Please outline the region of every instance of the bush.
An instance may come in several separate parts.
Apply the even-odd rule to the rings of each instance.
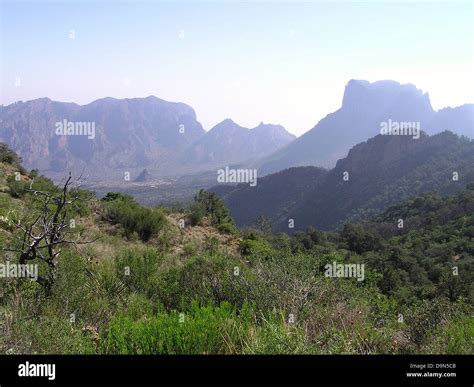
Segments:
[[[447,322],[447,324],[434,331],[430,341],[425,347],[424,349],[427,353],[436,354],[474,354],[474,320],[468,316],[464,316],[456,320]]]
[[[94,264],[71,252],[65,251],[59,261],[57,271],[57,277],[52,289],[52,293],[49,299],[50,304],[55,308],[57,314],[67,317],[74,313],[78,321],[98,326],[103,325],[124,301],[125,285],[121,277],[117,276],[109,260],[103,260],[98,264]]]
[[[315,347],[312,348],[306,343],[304,331],[298,327],[286,324],[284,316],[276,312],[272,312],[267,318],[263,318],[257,333],[249,342],[244,351],[245,354],[271,354],[275,355],[313,353],[317,352]]]
[[[179,201],[177,201],[172,204],[170,209],[171,213],[183,213],[185,212],[185,208],[183,204]]]
[[[115,268],[116,266],[116,276],[123,279],[128,288],[133,292],[142,293],[151,298],[158,290],[156,286],[156,278],[158,274],[160,266],[163,261],[163,257],[156,249],[148,248],[142,251],[139,251],[131,249],[124,252],[116,259]]]
[[[205,215],[205,210],[203,206],[201,204],[197,203],[193,203],[193,204],[190,209],[188,216],[189,221],[191,225],[196,226],[200,224]]]
[[[183,312],[173,311],[169,313],[162,312],[157,315],[138,320],[126,315],[119,316],[111,321],[102,349],[103,353],[112,354],[233,354],[239,353],[254,354],[277,354],[310,353],[316,352],[315,347],[311,348],[305,341],[304,331],[296,326],[286,326],[282,313],[274,312],[267,318],[262,318],[259,325],[255,316],[255,309],[250,303],[245,303],[239,313],[230,303],[224,302],[217,306],[201,306],[198,302],[193,301],[189,312]]]
[[[219,246],[219,241],[217,238],[213,237],[205,236],[204,243],[204,250],[211,254],[215,254],[218,252]]]
[[[233,223],[226,222],[228,223],[223,223],[218,225],[217,228],[220,232],[228,234],[234,234],[238,231]]]
[[[91,354],[95,353],[95,349],[91,335],[85,331],[79,326],[72,324],[68,318],[52,315],[31,319],[27,319],[18,323],[15,328],[15,335],[18,339],[16,346],[20,347],[18,353],[23,354],[27,353],[38,354]]]
[[[143,207],[137,203],[130,197],[126,195],[114,193],[109,193],[102,199],[105,203],[105,219],[113,224],[120,224],[123,228],[125,236],[130,239],[135,232],[143,242],[147,242],[150,238],[158,233],[166,223],[166,219],[165,215],[161,209],[154,209]]]
[[[0,162],[5,162],[3,163],[11,164],[16,166],[20,165],[22,161],[20,157],[4,143],[0,143]]]
[[[28,183],[22,180],[16,180],[15,176],[8,176],[7,179],[7,184],[9,188],[9,193],[12,197],[16,198],[20,198],[24,196],[26,194],[26,190],[28,187]]]
[[[109,192],[100,200],[107,202],[118,200],[125,202],[129,202],[130,203],[135,202],[133,198],[130,196],[122,193],[116,192]]]
[[[277,253],[271,246],[268,242],[262,240],[258,240],[244,239],[240,244],[240,250],[243,255],[250,256],[255,256],[259,258],[265,259],[269,259],[276,256]]]
[[[201,189],[194,199],[194,203],[190,212],[190,219],[192,224],[199,224],[203,216],[207,216],[213,226],[217,227],[221,226],[223,231],[235,232],[234,222],[230,216],[229,210],[225,207],[223,201],[217,197],[216,193],[211,193]]]
[[[250,280],[251,274],[247,266],[243,264],[241,260],[230,256],[209,253],[206,255],[192,257],[187,260],[185,265],[171,273],[166,274],[159,280],[165,282],[158,291],[161,297],[164,295],[161,289],[168,289],[176,291],[169,294],[167,302],[169,307],[174,308],[183,308],[189,306],[190,300],[195,299],[202,304],[209,304],[218,305],[224,301],[230,302],[238,308],[248,299],[247,281]],[[235,275],[234,271],[237,266],[239,269],[239,275]]]

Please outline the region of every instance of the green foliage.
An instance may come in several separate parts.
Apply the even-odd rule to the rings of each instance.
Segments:
[[[62,192],[54,183],[53,181],[43,176],[39,176],[35,172],[29,177],[33,179],[29,181],[21,179],[19,180],[13,175],[7,177],[7,184],[9,188],[9,195],[15,198],[24,198],[30,207],[34,208],[38,206],[38,202],[41,206],[43,204],[38,201],[38,197],[35,191],[47,193],[58,196]],[[75,188],[71,188],[68,193],[68,197],[71,202],[68,211],[68,220],[73,217],[90,215],[91,211],[89,203],[94,196],[93,193],[83,190]]]
[[[122,226],[126,238],[129,239],[136,233],[143,242],[147,242],[150,238],[154,236],[163,228],[166,223],[166,219],[165,215],[161,209],[154,209],[143,207],[136,203],[130,196],[114,193],[110,193],[103,199],[105,207],[105,219],[113,224],[118,224]]]
[[[189,300],[194,299],[198,300],[201,304],[212,304],[217,305],[224,301],[228,301],[235,305],[241,305],[246,298],[242,281],[242,277],[245,277],[246,269],[239,260],[221,255],[209,253],[190,258],[186,263],[176,274],[175,280],[177,285],[180,290],[178,297],[174,299],[172,307],[177,308],[178,306],[183,307],[189,304]],[[234,275],[235,267],[239,267],[239,276]]]
[[[218,251],[219,245],[219,241],[217,238],[213,237],[206,236],[204,242],[204,250],[211,254],[216,254]]]
[[[10,164],[16,165],[21,163],[21,158],[12,150],[5,144],[4,143],[0,143],[0,162],[4,162]]]
[[[60,317],[53,314],[48,316],[44,315],[38,318],[21,320],[15,327],[15,336],[21,338],[21,342],[16,344],[19,348],[13,347],[11,352],[19,354],[29,353],[38,354],[52,353],[57,354],[91,354],[96,352],[90,336],[78,327],[71,323],[68,318]]]
[[[342,232],[341,231],[341,236],[346,242],[350,250],[355,252],[359,254],[369,251],[377,251],[383,249],[383,239],[377,235],[373,232],[365,230],[361,225],[346,224]]]
[[[141,292],[151,298],[158,289],[156,289],[156,278],[159,272],[159,268],[163,261],[163,256],[156,249],[148,248],[142,251],[138,251],[131,249],[125,251],[118,256],[115,263],[117,277],[122,279],[130,291],[135,292]]]
[[[305,232],[301,231],[296,232],[293,237],[289,242],[293,252],[304,251],[311,251],[323,246],[327,245],[327,238],[326,234],[320,231],[313,228],[308,228]]]
[[[136,321],[126,316],[119,316],[111,321],[108,331],[104,352],[108,353],[131,354],[212,354],[227,353],[242,347],[241,338],[249,334],[242,329],[249,325],[249,316],[237,316],[235,309],[227,302],[215,307],[209,306],[200,306],[194,301],[188,313],[181,313],[175,310],[168,313],[160,313],[145,320]]]
[[[100,200],[107,202],[118,200],[125,202],[133,203],[134,201],[134,199],[129,195],[117,192],[109,192]]]
[[[208,217],[212,225],[218,228],[220,231],[228,233],[235,233],[235,226],[228,210],[224,205],[223,201],[217,197],[215,193],[206,191],[201,189],[194,199],[194,201],[189,214],[191,224],[199,224],[204,216]]]
[[[141,207],[132,197],[118,193],[108,193],[99,205],[84,191],[73,192],[87,204],[72,211],[80,216],[90,216],[93,208],[128,238],[141,240],[125,241],[116,235],[104,238],[94,254],[94,245],[89,249],[65,247],[58,258],[57,279],[47,297],[34,282],[8,279],[0,291],[0,324],[7,335],[0,335],[0,352],[19,353],[192,354],[269,354],[472,353],[474,330],[472,320],[474,293],[473,186],[449,198],[425,195],[390,209],[368,223],[347,226],[339,233],[329,233],[311,228],[291,235],[272,235],[264,218],[255,229],[242,230],[238,236],[226,236],[229,240],[240,241],[240,255],[223,254],[218,238],[203,233],[204,249],[193,239],[182,246],[183,255],[161,247],[182,235],[171,223],[165,227],[163,210]],[[196,211],[196,225],[205,217],[216,228],[233,232],[233,224],[221,202],[214,195],[201,191],[188,217]],[[9,241],[21,206],[34,209],[34,195],[26,193],[19,200],[0,193],[0,214],[13,221],[0,223],[0,244]],[[326,278],[324,265],[332,263],[365,263],[365,281],[359,282],[352,278]],[[35,177],[34,185],[48,191],[56,189],[50,181]],[[396,225],[399,213],[404,217],[406,228],[398,229]],[[458,275],[453,275],[453,267],[458,268]],[[154,243],[141,243],[152,238]],[[399,313],[405,320],[398,322]]]
[[[276,255],[275,251],[269,243],[263,240],[244,239],[240,244],[240,250],[243,255],[248,256],[257,256],[264,259],[270,259]]]
[[[27,171],[22,167],[21,162],[22,164],[22,159],[12,150],[5,144],[4,143],[0,143],[0,163],[4,163],[9,164],[16,168],[22,175],[26,175]]]
[[[7,177],[7,184],[9,188],[9,193],[12,197],[16,198],[20,198],[24,196],[28,187],[29,186],[27,182],[23,180],[17,180],[14,175],[12,175]]]
[[[232,222],[226,222],[216,226],[218,230],[219,231],[223,233],[230,234],[234,234],[238,231],[237,230],[235,226]]]
[[[474,354],[474,320],[469,316],[463,316],[457,319],[452,320],[443,325],[439,326],[430,336],[430,340],[425,345],[424,351],[428,353],[437,354],[445,353],[450,354]]]
[[[411,341],[405,350],[408,352],[417,353],[424,347],[430,347],[430,352],[439,353],[453,353],[453,350],[465,350],[473,340],[472,337],[468,338],[468,335],[472,333],[473,328],[473,324],[466,321],[467,314],[472,308],[462,302],[458,303],[451,303],[444,299],[438,299],[428,302],[426,301],[420,302],[404,314],[406,325],[405,330],[407,337],[411,337]],[[441,332],[447,333],[449,331],[455,336],[450,338],[444,334],[441,339],[439,338],[435,339],[436,335]],[[440,345],[443,341],[452,347],[448,348]],[[472,345],[470,348],[466,353],[472,353]],[[460,338],[468,340],[461,342]]]
[[[185,211],[185,206],[179,201],[177,201],[172,204],[170,209],[172,213],[184,213]]]
[[[195,226],[200,225],[206,213],[204,206],[199,203],[194,202],[196,203],[193,203],[188,214],[188,217],[191,225]]]
[[[383,248],[364,254],[369,265],[384,275],[379,281],[379,287],[386,293],[392,293],[406,300],[420,298],[447,297],[453,301],[462,297],[474,303],[474,242],[472,238],[474,221],[474,186],[471,185],[454,196],[442,198],[436,195],[428,194],[413,198],[405,203],[390,208],[385,212],[364,225],[365,228],[384,235],[386,240]],[[404,227],[400,229],[397,227],[398,219],[403,219]]]

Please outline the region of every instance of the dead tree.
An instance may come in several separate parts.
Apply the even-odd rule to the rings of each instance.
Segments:
[[[57,259],[61,252],[61,246],[69,244],[75,245],[78,244],[91,243],[94,241],[81,241],[70,239],[75,232],[71,227],[67,220],[68,210],[73,203],[79,199],[79,195],[73,196],[71,194],[72,179],[70,174],[59,192],[51,192],[41,191],[33,189],[33,180],[30,186],[26,191],[30,193],[38,199],[39,208],[37,210],[31,209],[33,214],[29,216],[29,220],[19,221],[13,225],[19,230],[22,237],[16,237],[19,247],[2,250],[19,253],[19,263],[24,268],[26,276],[33,279],[37,282],[49,293],[56,276]],[[46,276],[35,275],[28,270],[27,263],[39,259],[47,264],[48,271]]]

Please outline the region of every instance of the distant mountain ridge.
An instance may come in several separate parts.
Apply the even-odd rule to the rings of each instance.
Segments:
[[[295,166],[311,165],[331,168],[335,166],[337,160],[345,156],[351,147],[380,133],[381,123],[390,120],[401,122],[419,122],[422,130],[429,134],[434,134],[447,130],[463,135],[474,138],[474,104],[468,104],[454,108],[447,108],[436,111],[432,108],[428,93],[424,93],[411,84],[400,84],[394,81],[379,81],[372,83],[362,80],[350,80],[346,85],[341,108],[319,121],[317,125],[287,146],[255,164],[259,169],[260,175],[271,173]]]
[[[163,168],[176,152],[190,144],[205,133],[200,123],[196,121],[195,111],[185,104],[168,102],[152,96],[146,98],[118,100],[111,98],[100,99],[84,106],[41,99],[9,105],[1,108],[2,126],[0,140],[6,143],[19,153],[27,166],[38,168],[46,174],[62,174],[70,169],[76,173],[84,168],[87,173],[100,177],[123,176],[124,172],[138,171],[158,160]],[[84,136],[58,136],[55,132],[55,124],[64,120],[75,123],[95,123],[95,136],[92,140]],[[180,125],[185,127],[184,133],[179,133]]]
[[[83,171],[94,180],[112,180],[123,179],[124,173],[129,172],[133,181],[145,167],[155,176],[170,176],[199,171],[227,164],[224,156],[231,156],[232,162],[241,162],[268,154],[291,141],[294,137],[281,126],[263,125],[251,131],[246,129],[224,132],[219,136],[215,136],[219,129],[206,132],[197,120],[195,111],[186,104],[165,101],[153,96],[143,98],[124,99],[104,98],[83,106],[72,103],[62,103],[43,98],[0,107],[0,142],[4,142],[21,155],[27,167],[37,168],[48,176],[61,177],[69,171],[78,174]],[[94,139],[80,134],[72,128],[68,135],[57,135],[56,124],[83,126],[90,125],[94,128]],[[214,154],[221,156],[214,158],[209,156]],[[238,148],[231,144],[239,144]],[[191,148],[199,140],[198,144]]]
[[[225,166],[239,166],[257,169],[260,176],[298,166],[316,166],[330,169],[355,145],[380,133],[381,123],[390,120],[404,122],[418,122],[425,133],[434,134],[448,130],[474,139],[474,103],[433,111],[428,95],[411,84],[402,85],[394,81],[379,81],[372,83],[361,80],[351,80],[346,85],[341,108],[321,119],[315,127],[298,138],[289,133],[281,125],[261,124],[252,129],[244,128],[228,118],[206,132],[197,120],[195,111],[186,104],[165,101],[156,97],[124,99],[102,98],[86,105],[58,102],[46,98],[0,106],[0,142],[6,143],[22,157],[26,166],[54,178],[61,178],[70,171],[77,175],[83,173],[93,181],[120,181],[127,172],[134,181],[145,168],[156,178],[181,176],[212,171]],[[57,135],[55,128],[58,122],[75,125],[76,135]],[[82,125],[94,125],[94,139],[79,134]]]
[[[275,125],[260,123],[257,127],[250,129],[240,126],[230,119],[226,119],[215,126],[186,150],[182,159],[183,163],[197,163],[210,165],[215,164],[227,165],[253,159],[257,157],[263,157],[277,150],[286,145],[297,137],[289,133],[280,125]]]

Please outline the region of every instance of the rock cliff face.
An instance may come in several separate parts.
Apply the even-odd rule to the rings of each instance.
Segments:
[[[294,166],[309,165],[324,167],[333,167],[337,160],[345,156],[351,147],[380,133],[381,123],[390,120],[400,122],[419,122],[421,129],[427,133],[432,134],[447,130],[474,138],[474,105],[466,105],[452,109],[448,108],[437,112],[432,109],[428,95],[410,84],[402,85],[393,81],[380,81],[372,83],[360,80],[350,80],[346,86],[341,108],[325,117],[312,129],[300,137],[288,146],[260,161],[259,166],[260,175],[270,173]]]
[[[135,179],[145,167],[156,177],[190,173],[268,155],[294,139],[283,127],[276,125],[261,125],[251,130],[241,127],[228,119],[208,132],[204,131],[192,108],[185,104],[168,102],[151,96],[146,98],[122,99],[104,98],[83,106],[77,104],[56,102],[45,98],[0,107],[1,122],[0,141],[5,143],[20,154],[27,168],[37,168],[44,174],[55,177],[61,177],[70,170],[77,174],[83,171],[93,180],[107,180],[122,179],[124,172],[129,172]]]
[[[38,168],[45,173],[64,172],[68,170],[78,171],[85,169],[87,173],[97,177],[109,177],[115,173],[122,175],[124,170],[138,168],[149,165],[154,162],[164,164],[171,162],[175,154],[186,147],[205,133],[196,117],[194,110],[185,104],[167,102],[154,97],[119,100],[111,98],[101,99],[84,106],[51,101],[45,98],[6,106],[1,109],[1,121],[0,141],[7,143],[21,155],[26,166]],[[58,135],[58,125],[65,126],[66,135],[62,132]],[[86,135],[80,130],[86,127],[93,130]]]
[[[252,129],[241,127],[230,119],[226,119],[214,127],[186,150],[183,159],[183,164],[196,163],[210,165],[227,165],[253,159],[257,157],[263,157],[281,148],[289,143],[297,137],[289,133],[281,126],[261,123],[260,125]]]

